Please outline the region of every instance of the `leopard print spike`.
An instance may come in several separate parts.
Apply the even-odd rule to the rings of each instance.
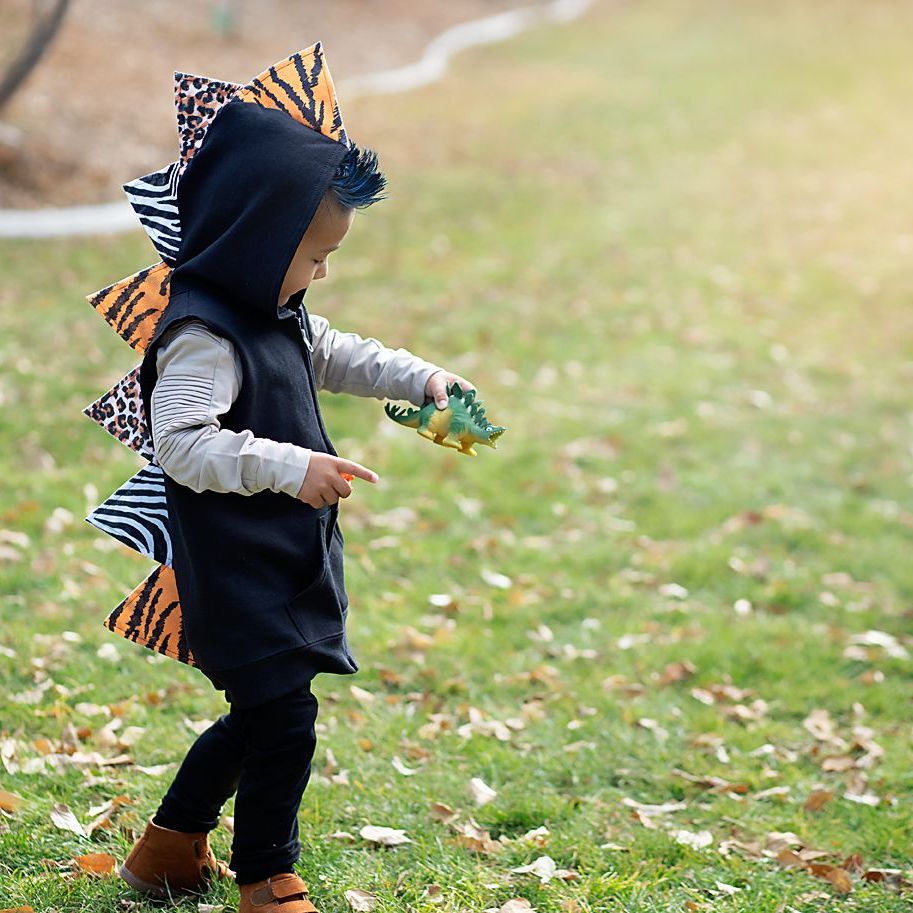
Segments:
[[[215,80],[208,77],[174,72],[176,116],[179,136],[180,154],[179,174],[181,174],[201,145],[209,126],[221,108],[243,87],[239,84]]]
[[[140,393],[139,380],[140,365],[137,365],[108,391],[83,409],[83,413],[94,420],[97,424],[122,443],[151,462],[155,455],[154,445],[145,415],[145,411]]]

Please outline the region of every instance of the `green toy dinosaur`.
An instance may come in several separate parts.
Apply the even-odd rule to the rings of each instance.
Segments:
[[[485,418],[485,411],[480,401],[475,401],[475,390],[470,390],[464,393],[458,383],[447,386],[448,404],[444,409],[438,409],[433,401],[417,409],[407,409],[387,402],[384,408],[387,415],[401,425],[417,429],[418,433],[437,444],[455,449],[466,455],[477,456],[472,444],[482,444],[495,448],[497,440],[507,428],[493,425]]]

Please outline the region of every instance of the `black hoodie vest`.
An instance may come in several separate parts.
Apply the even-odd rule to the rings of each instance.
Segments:
[[[192,316],[233,343],[243,368],[238,398],[220,419],[220,426],[336,455],[321,416],[309,348],[310,329],[301,289],[285,304],[301,321],[278,315],[279,291],[290,261],[347,147],[293,120],[284,112],[232,100],[219,112],[177,187],[183,241],[171,279],[170,298],[142,360],[139,385],[146,414],[151,416],[151,394],[157,379],[156,353],[165,329]],[[202,671],[237,707],[251,706],[301,686],[318,672],[353,673],[359,669],[346,640],[347,600],[337,505],[316,509],[287,494],[265,490],[252,495],[191,490],[165,475],[165,489],[172,531],[173,565],[187,640]]]

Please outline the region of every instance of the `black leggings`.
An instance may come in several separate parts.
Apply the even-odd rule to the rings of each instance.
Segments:
[[[210,831],[217,826],[223,804],[237,791],[230,867],[235,871],[237,884],[251,883],[279,873],[291,871],[300,854],[297,813],[311,772],[311,762],[316,746],[315,725],[318,701],[308,686],[257,706],[239,710],[233,706],[198,737],[189,749],[153,820],[156,825],[186,832]]]

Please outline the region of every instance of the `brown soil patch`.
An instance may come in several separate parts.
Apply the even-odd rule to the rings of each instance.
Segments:
[[[327,4],[300,0],[259,0],[255,3],[173,0],[115,3],[110,0],[75,0],[52,46],[0,116],[7,142],[0,144],[0,207],[29,208],[109,202],[124,198],[121,184],[175,160],[178,151],[173,102],[173,70],[245,83],[275,61],[320,39],[336,85],[350,77],[417,61],[428,42],[449,26],[516,7],[517,0],[339,0]],[[11,0],[4,6],[3,60],[24,38],[30,0]],[[223,35],[215,26],[217,14],[225,8],[235,9],[235,31]],[[346,99],[340,91],[340,108],[345,119]]]

